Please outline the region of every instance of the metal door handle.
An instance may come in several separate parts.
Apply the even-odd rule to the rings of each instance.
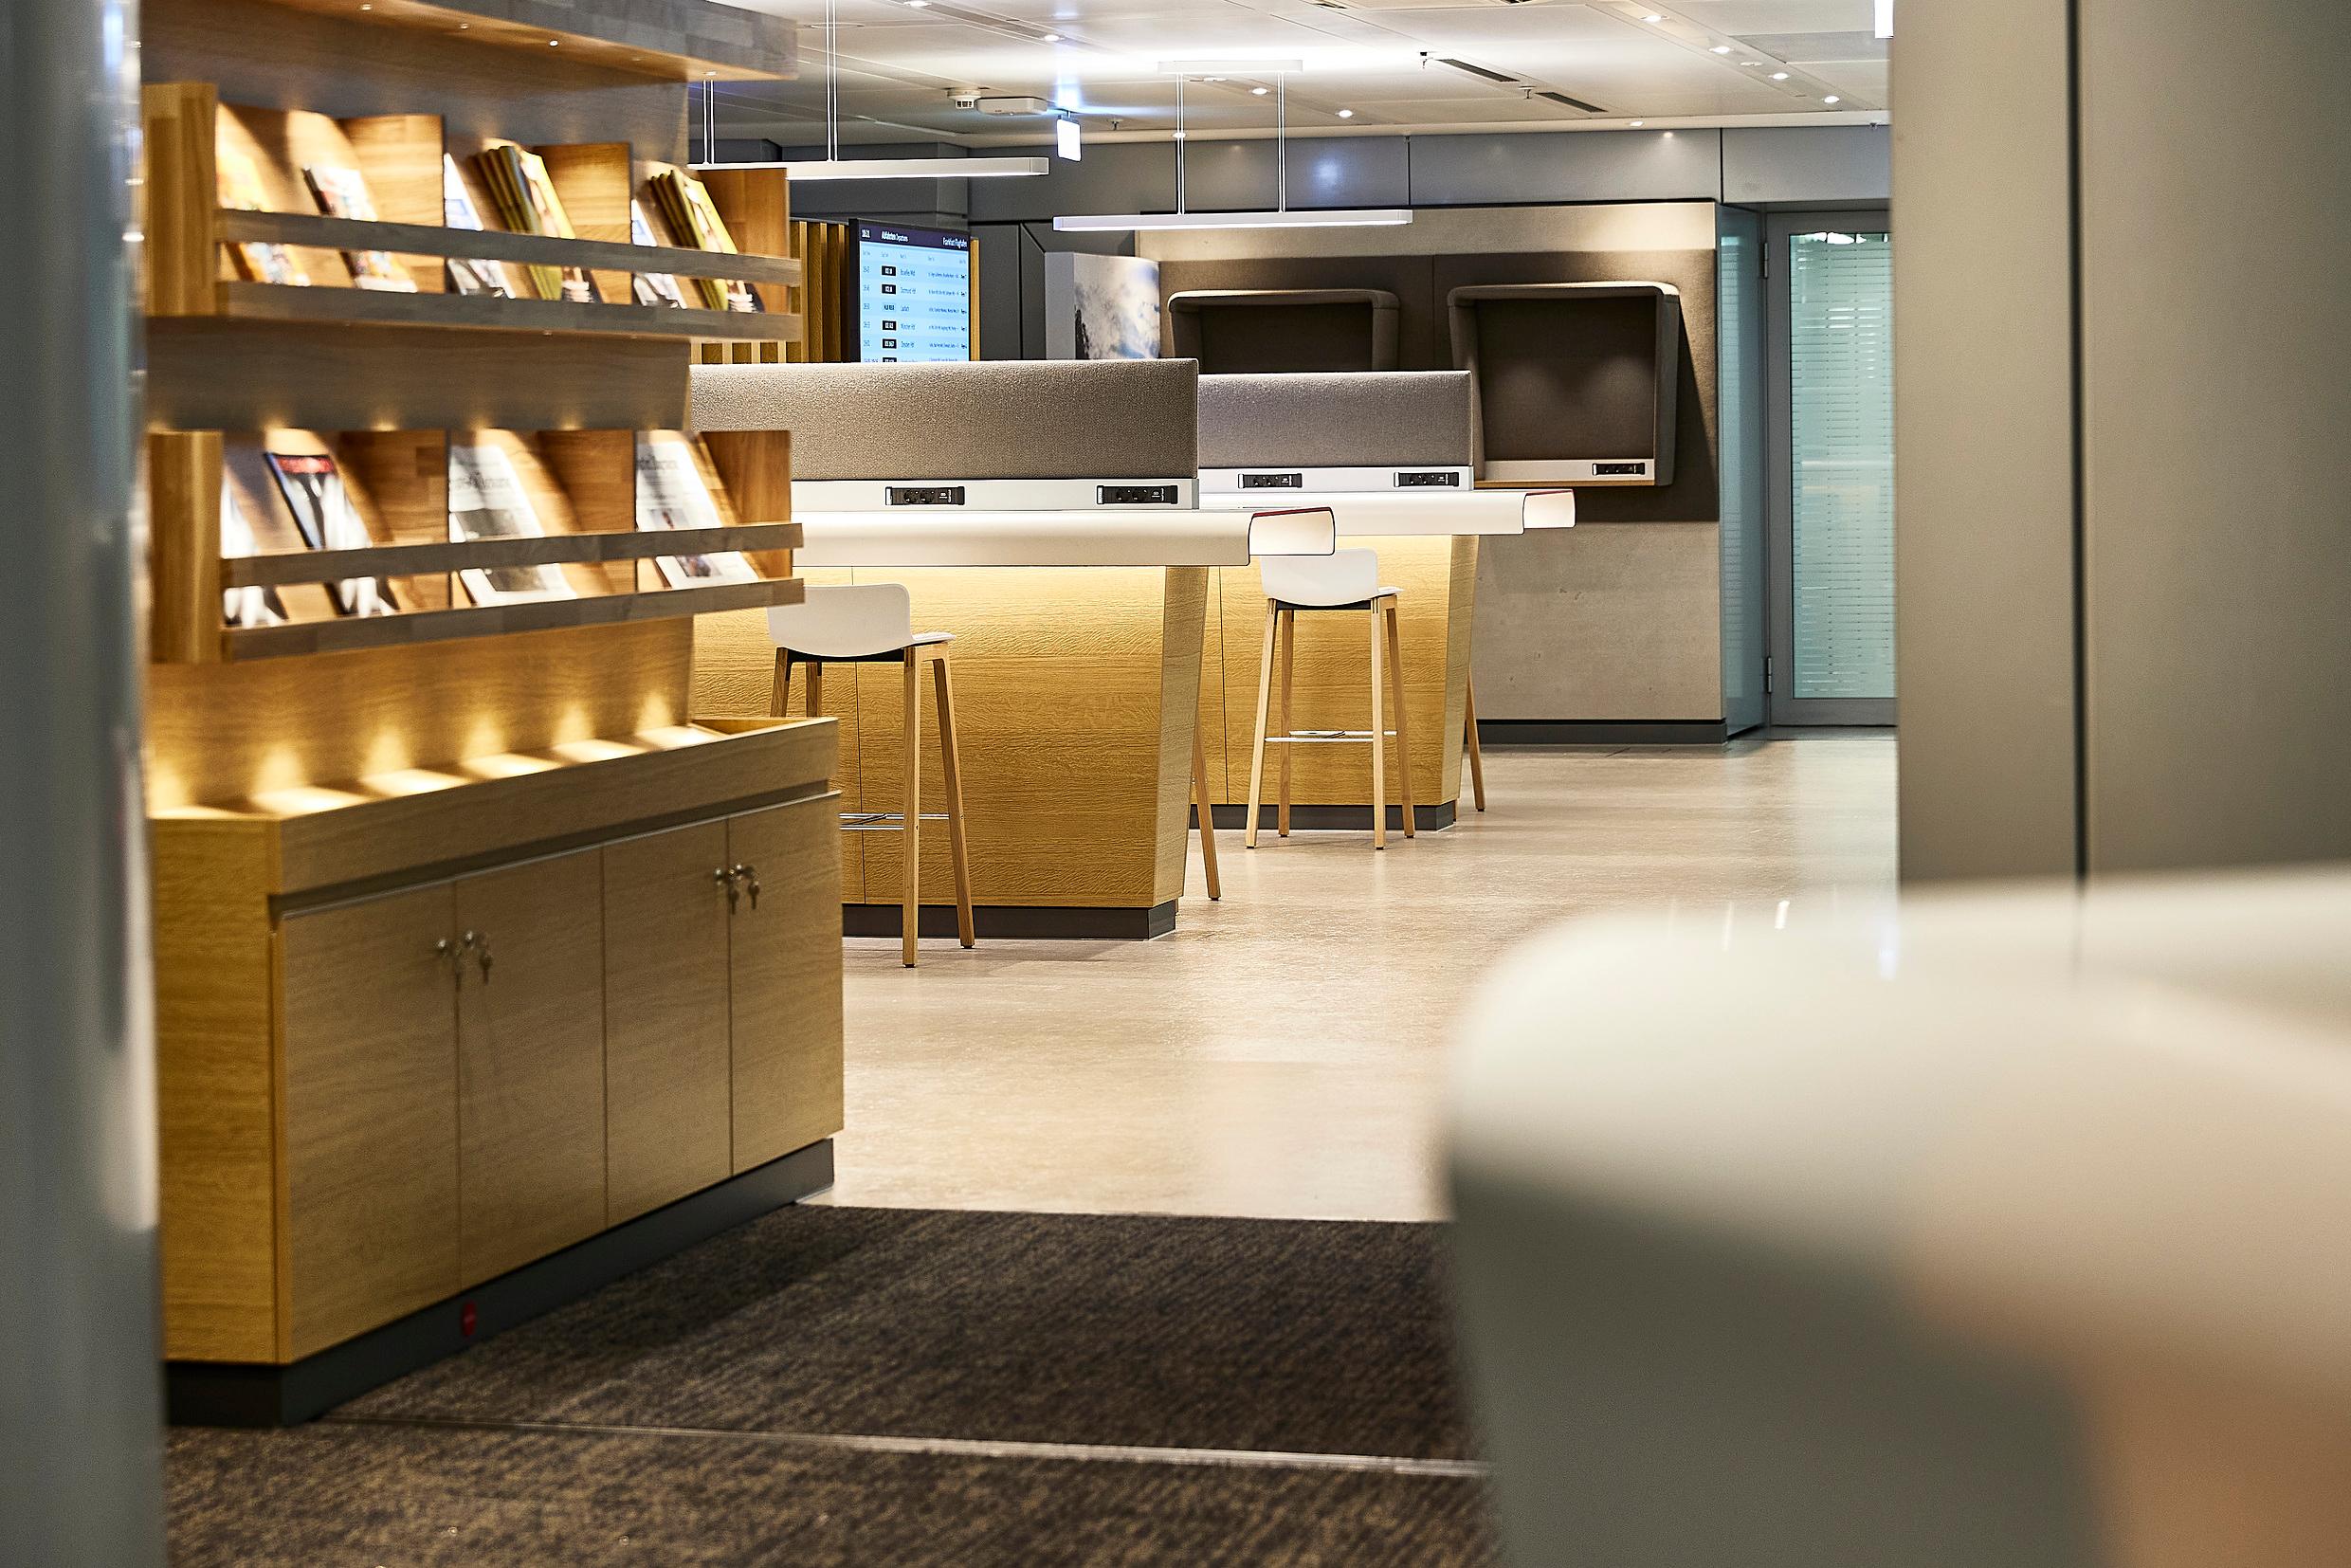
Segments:
[[[733,869],[733,874],[747,884],[753,909],[757,910],[762,886],[758,880],[756,866],[746,864],[738,864]]]
[[[483,981],[486,984],[489,980],[493,960],[486,938],[478,932],[469,930],[463,934],[457,948],[459,956],[468,951],[475,954]]]
[[[738,908],[740,892],[738,883],[740,868],[721,866],[714,870],[714,880],[724,887],[731,914]]]

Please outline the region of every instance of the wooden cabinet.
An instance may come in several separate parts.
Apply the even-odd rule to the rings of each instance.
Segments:
[[[842,1021],[837,796],[829,795],[738,815],[727,824],[730,866],[740,866],[741,900],[734,914],[730,938],[734,1170],[742,1171],[834,1134],[843,1126]]]
[[[452,887],[445,884],[287,918],[282,928],[287,1254],[290,1351],[298,1358],[446,1297],[460,1288],[458,1086],[457,1000],[449,946],[454,906]]]
[[[604,966],[602,857],[589,849],[463,878],[454,884],[458,1040],[462,1285],[475,1285],[592,1234],[606,1227]]]
[[[604,848],[605,1061],[609,1221],[618,1224],[732,1175],[728,877],[728,824],[720,820],[608,844]]]

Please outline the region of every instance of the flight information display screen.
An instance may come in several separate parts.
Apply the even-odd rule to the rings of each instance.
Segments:
[[[866,362],[967,360],[972,357],[971,239],[965,234],[861,221],[856,224],[855,271],[860,360]]]

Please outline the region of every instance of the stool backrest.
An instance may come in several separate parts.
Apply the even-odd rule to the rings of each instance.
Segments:
[[[777,647],[814,659],[846,659],[870,656],[904,648],[912,642],[910,594],[902,583],[807,588],[805,603],[773,607],[768,611],[770,634]]]
[[[1380,585],[1377,554],[1369,548],[1340,549],[1328,556],[1267,556],[1257,558],[1266,595],[1288,604],[1309,606],[1346,606],[1369,600]]]

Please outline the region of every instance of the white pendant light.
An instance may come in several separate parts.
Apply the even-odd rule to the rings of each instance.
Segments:
[[[1275,71],[1277,104],[1277,207],[1269,210],[1194,214],[1187,210],[1186,165],[1187,136],[1184,121],[1186,75],[1178,75],[1178,125],[1175,137],[1176,167],[1176,210],[1173,213],[1088,214],[1056,216],[1053,227],[1060,232],[1398,226],[1413,222],[1411,209],[1368,209],[1290,210],[1287,206],[1285,74]]]
[[[697,171],[781,169],[790,180],[816,182],[845,180],[909,179],[954,179],[1038,176],[1050,173],[1051,159],[1040,156],[951,158],[930,157],[843,159],[840,155],[837,32],[837,0],[827,0],[825,22],[826,46],[827,135],[826,156],[822,159],[753,162],[702,162],[691,166]],[[712,146],[711,85],[704,83],[705,127],[703,145],[706,157]]]

